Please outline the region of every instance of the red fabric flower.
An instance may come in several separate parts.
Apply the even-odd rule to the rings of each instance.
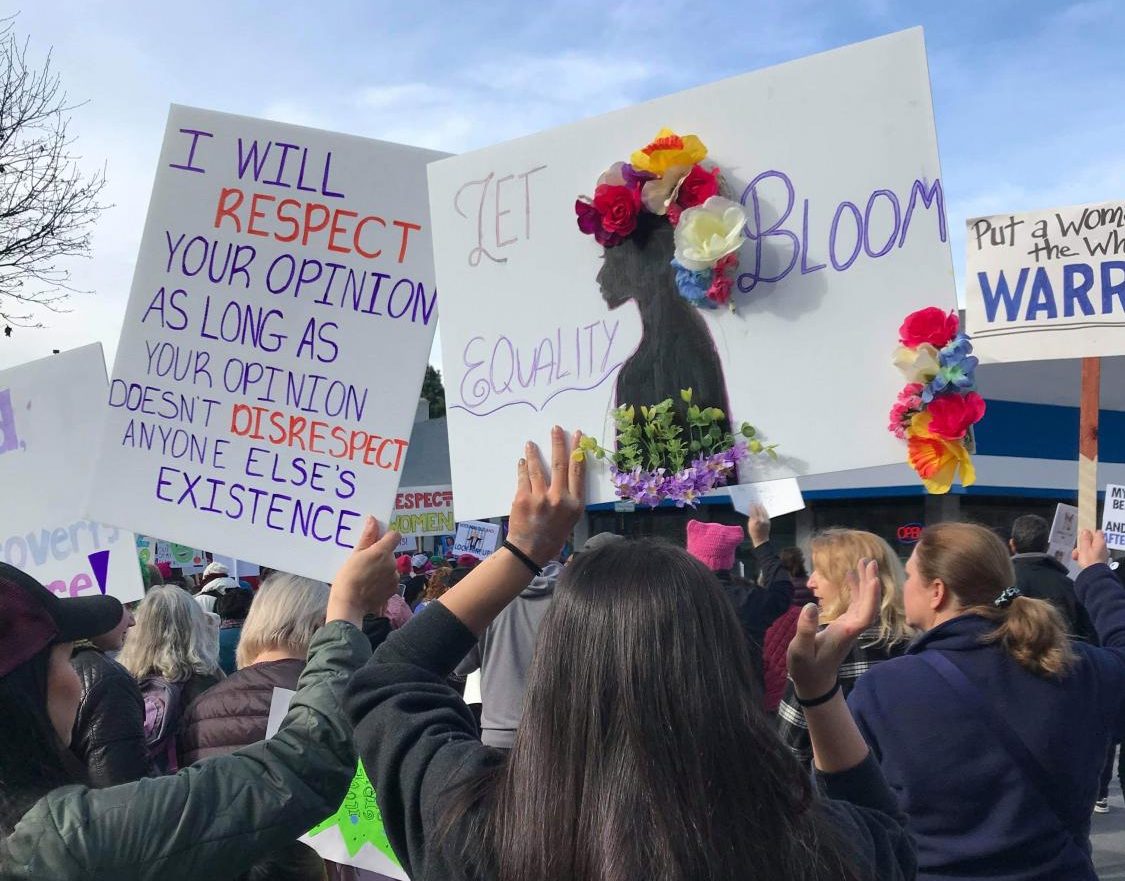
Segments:
[[[605,247],[612,247],[621,243],[623,236],[606,230],[603,225],[601,214],[593,204],[583,199],[578,199],[575,204],[577,219],[577,224],[581,232],[594,236],[596,241]]]
[[[928,428],[932,434],[948,440],[959,440],[964,438],[970,426],[980,421],[985,414],[985,401],[976,391],[963,396],[956,394],[944,394],[937,397],[928,405],[926,412],[932,417]]]
[[[945,346],[956,336],[959,326],[959,319],[955,311],[946,312],[938,307],[928,307],[910,314],[901,325],[899,332],[902,345],[909,348],[914,348],[925,343],[929,343],[939,350]]]
[[[604,184],[596,187],[593,202],[593,206],[601,216],[601,225],[607,232],[621,236],[627,236],[635,230],[637,218],[641,203],[639,191],[630,187]]]
[[[719,171],[717,167],[710,171],[697,164],[693,167],[680,184],[676,201],[681,209],[685,209],[703,204],[709,198],[718,194],[719,190],[718,175]]]
[[[716,272],[706,295],[709,300],[717,305],[725,305],[731,300],[732,281],[730,277],[720,273]]]

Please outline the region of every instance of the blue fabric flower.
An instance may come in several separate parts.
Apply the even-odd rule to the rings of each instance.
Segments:
[[[932,381],[923,388],[922,401],[928,404],[938,395],[948,390],[959,392],[971,390],[975,385],[975,370],[979,362],[978,358],[972,354],[972,345],[970,340],[964,333],[960,333],[939,352],[939,371]]]
[[[715,304],[708,299],[707,292],[711,285],[713,278],[713,270],[692,271],[684,267],[676,260],[672,260],[671,264],[676,270],[676,283],[681,296],[698,307],[711,309],[715,308]]]

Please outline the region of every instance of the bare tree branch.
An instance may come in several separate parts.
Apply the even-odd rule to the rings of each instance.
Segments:
[[[105,172],[83,175],[73,150],[75,139],[69,134],[70,112],[80,105],[71,104],[52,68],[50,53],[40,68],[28,63],[28,43],[17,40],[13,17],[0,19],[0,325],[41,328],[44,313],[66,311],[66,300],[73,289],[69,271],[59,262],[78,256],[90,256],[90,229],[105,206],[98,200],[105,184]]]

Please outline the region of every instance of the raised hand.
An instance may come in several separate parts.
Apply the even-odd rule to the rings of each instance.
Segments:
[[[851,597],[847,611],[818,633],[819,611],[815,604],[805,605],[798,620],[797,632],[788,649],[788,665],[798,698],[805,700],[814,699],[829,692],[836,682],[840,665],[862,632],[870,626],[878,615],[881,593],[881,585],[877,563],[872,560],[861,560],[855,572],[850,575]]]
[[[771,524],[769,515],[762,504],[755,504],[750,508],[748,523],[748,532],[754,547],[759,547],[769,541]]]
[[[1109,554],[1104,533],[1100,530],[1095,531],[1087,530],[1082,530],[1079,535],[1076,548],[1072,552],[1072,557],[1079,565],[1083,569],[1096,564],[1109,562]]]
[[[551,470],[548,478],[539,448],[534,442],[527,442],[525,457],[519,461],[517,468],[517,489],[510,513],[508,541],[541,566],[558,556],[585,507],[585,462],[572,459],[564,431],[555,425],[551,439]],[[576,447],[581,438],[581,432],[575,432],[571,440],[571,448]]]
[[[394,551],[402,536],[397,531],[389,531],[381,534],[381,526],[374,517],[368,516],[352,553],[339,569],[331,587],[326,620],[346,620],[361,627],[364,615],[381,613],[391,595],[397,591],[398,579],[394,559]]]

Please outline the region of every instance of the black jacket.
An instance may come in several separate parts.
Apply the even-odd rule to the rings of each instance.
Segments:
[[[1016,575],[1016,585],[1024,596],[1049,601],[1062,614],[1072,637],[1098,645],[1098,639],[1089,616],[1084,607],[1078,602],[1072,581],[1065,566],[1049,555],[1041,553],[1016,554],[1012,559]]]
[[[732,577],[729,572],[716,573],[725,594],[732,603],[747,642],[760,694],[764,694],[763,657],[763,648],[766,631],[791,605],[793,596],[793,585],[790,574],[783,566],[771,542],[767,542],[753,550],[766,586],[761,588],[750,582]]]
[[[90,644],[78,644],[71,660],[82,684],[82,695],[73,731],[71,750],[86,766],[92,787],[105,787],[134,781],[146,777],[149,767],[144,731],[144,704],[138,684],[124,667]]]
[[[456,692],[446,684],[446,678],[478,640],[440,601],[391,634],[369,662],[350,680],[345,706],[355,727],[355,744],[375,790],[387,836],[404,870],[416,881],[458,881],[469,878],[486,881],[496,876],[479,841],[470,840],[473,816],[464,813],[447,831],[442,828],[450,791],[505,759],[503,752],[482,745],[472,714]],[[827,814],[841,840],[850,843],[864,880],[901,881],[914,878],[915,856],[904,819],[874,760],[870,758],[842,774],[819,775],[828,798],[816,800],[816,808]],[[471,810],[481,810],[479,800]]]

